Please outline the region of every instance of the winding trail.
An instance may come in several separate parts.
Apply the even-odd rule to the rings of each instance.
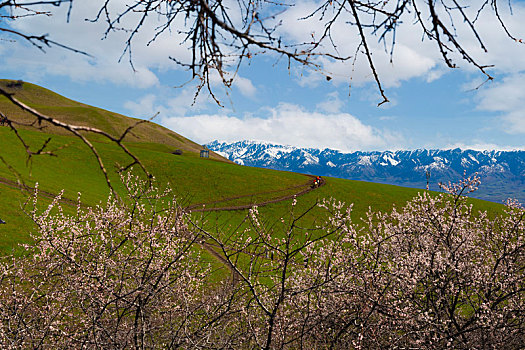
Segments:
[[[250,194],[227,198],[216,201],[191,205],[185,208],[191,212],[225,211],[245,210],[254,207],[252,206],[262,207],[271,204],[280,202],[301,196],[325,185],[325,181],[322,177],[318,186],[314,187],[315,176],[311,175],[304,175],[313,179],[304,184],[278,190]],[[212,204],[220,203],[242,198],[251,197],[258,195],[287,191],[287,190],[301,188],[300,191],[287,195],[264,201],[249,204],[233,206],[216,207],[206,208],[207,205]]]
[[[312,179],[306,183],[282,189],[248,194],[225,198],[219,200],[203,203],[199,203],[188,206],[184,209],[190,212],[226,211],[243,210],[249,209],[254,206],[261,207],[271,204],[280,202],[300,196],[310,192],[320,187],[325,185],[325,180],[321,177],[320,184],[316,187],[314,187],[315,176],[304,174]],[[288,191],[294,189],[302,189],[294,193],[264,201],[241,205],[217,207],[207,207],[207,206],[239,199],[253,197],[263,195]],[[24,183],[20,183],[0,176],[0,183],[12,188],[17,189],[31,193],[36,189]],[[56,198],[57,195],[39,188],[38,193],[47,198],[52,199]],[[60,202],[72,206],[77,206],[78,202],[62,196]]]
[[[20,183],[0,176],[0,183],[12,188],[17,189],[21,191],[26,191],[30,194],[34,193],[35,188],[30,186],[25,183]],[[40,187],[38,190],[38,194],[44,197],[52,200],[56,198],[59,194],[54,194],[50,192],[42,190]],[[65,204],[72,206],[77,206],[79,202],[64,197],[63,195],[59,202]]]

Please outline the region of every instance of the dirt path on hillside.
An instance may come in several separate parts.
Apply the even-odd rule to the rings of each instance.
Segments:
[[[289,191],[294,189],[301,188],[312,185],[312,181],[309,180],[308,182],[298,185],[292,186],[287,188],[269,191],[266,191],[236,196],[232,197],[228,197],[218,200],[209,202],[193,204],[186,207],[186,209],[192,210],[200,207],[207,206],[219,203],[226,202],[238,199],[252,197],[260,195]],[[311,178],[313,175],[304,175]]]
[[[228,260],[218,252],[214,249],[214,246],[219,247],[203,241],[204,242],[199,243],[202,248],[203,248],[220,261],[230,272],[232,276],[232,284],[236,286],[238,282],[241,278],[241,277],[238,272],[234,269],[233,268]]]
[[[305,174],[305,176],[310,177],[312,180],[302,184],[282,189],[255,193],[225,198],[210,202],[194,204],[183,209],[193,212],[222,211],[244,210],[249,209],[254,206],[260,207],[294,198],[306,194],[326,184],[323,178],[321,178],[320,183],[317,187],[313,187],[315,176]],[[300,191],[287,195],[265,201],[242,205],[206,208],[206,206],[238,199],[251,197],[268,194],[287,191],[302,188]],[[20,183],[0,176],[0,183],[9,186],[9,187],[30,193],[34,193],[35,188],[24,183]],[[49,199],[55,199],[57,195],[40,189],[38,189],[39,194]],[[72,206],[78,206],[77,202],[62,196],[60,203],[66,204]]]
[[[12,188],[17,189],[21,191],[25,191],[29,194],[33,195],[35,188],[28,185],[24,183],[20,183],[6,178],[0,177],[0,183]],[[50,192],[45,191],[39,188],[38,190],[38,194],[44,197],[52,200],[56,198],[58,194],[54,194]],[[65,204],[76,207],[78,204],[78,202],[64,197],[62,196],[59,202]]]
[[[281,190],[277,190],[265,192],[228,198],[213,202],[192,205],[185,208],[193,212],[224,211],[246,210],[254,206],[261,207],[271,204],[280,202],[301,196],[325,185],[325,180],[321,177],[320,184],[316,187],[313,186],[315,180],[309,181],[305,184],[292,187]],[[250,204],[232,206],[218,207],[206,208],[206,204],[212,204],[258,195],[285,191],[296,188],[303,188],[302,190],[295,193],[269,200]],[[304,175],[313,178],[314,180],[315,176],[311,175]]]
[[[292,194],[269,200],[252,204],[212,208],[194,208],[200,204],[198,204],[187,207],[192,212],[228,211],[251,209],[254,206],[261,207],[269,204],[276,203],[291,199],[305,194],[325,185],[325,181],[322,177],[318,186],[314,187],[315,176],[311,175],[305,175],[313,179],[305,184],[292,187],[287,189],[274,191],[262,192],[258,194],[265,194],[279,192],[295,188],[303,188],[302,190]],[[230,270],[232,278],[232,282],[235,286],[241,277],[239,276],[237,271],[235,271],[227,260],[215,249],[217,246],[207,242],[203,242],[199,245],[223,263],[224,266]],[[247,195],[228,198],[213,202],[211,203],[217,203],[242,198],[252,196],[253,195]]]

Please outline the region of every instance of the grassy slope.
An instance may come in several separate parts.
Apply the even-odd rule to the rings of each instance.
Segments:
[[[294,192],[294,190],[266,193],[304,183],[309,179],[300,174],[239,166],[218,161],[202,159],[188,155],[178,156],[141,148],[132,148],[157,178],[160,184],[170,183],[180,197],[183,204],[205,203],[220,199],[246,194],[261,193],[253,197],[248,197],[217,204],[224,205],[248,204],[254,201],[262,201]],[[22,176],[32,185],[37,178],[41,190],[56,193],[65,188],[64,196],[74,200],[81,191],[83,203],[93,205],[106,198],[109,191],[99,170],[88,149],[73,138],[62,136],[54,136],[52,142],[59,144],[69,143],[69,146],[57,152],[58,157],[37,156],[33,162],[31,177],[24,161],[24,152],[16,142],[12,133],[6,128],[0,128],[0,146],[7,161],[21,171]],[[297,211],[304,210],[317,200],[332,197],[347,203],[353,203],[353,220],[364,217],[369,206],[376,210],[390,210],[393,205],[401,207],[421,190],[388,185],[331,178],[326,178],[326,185],[299,198]],[[17,243],[27,241],[31,223],[18,209],[27,196],[7,186],[0,184],[0,217],[9,223],[0,227],[0,250],[5,250]],[[204,213],[209,228],[218,228],[228,231],[234,229],[243,219],[248,211],[244,211]],[[291,200],[260,208],[260,212],[271,222],[288,213]],[[106,162],[110,164],[116,161],[123,164],[126,156],[114,146],[105,144],[97,144]],[[498,211],[499,205],[489,202],[472,200],[480,210]],[[15,176],[6,168],[0,164],[0,176],[14,180]],[[43,134],[26,131],[25,135],[36,141],[42,141]],[[309,221],[325,219],[311,214]],[[113,172],[112,177],[114,183],[118,184],[117,176]]]
[[[14,93],[16,98],[43,113],[64,122],[76,125],[90,126],[98,128],[116,136],[121,134],[128,127],[136,123],[139,119],[131,118],[74,101],[34,84],[24,82],[21,88],[11,88],[7,86],[13,81],[7,80],[0,80],[0,87]],[[155,144],[157,149],[167,152],[179,149],[189,152],[198,153],[202,146],[172,131],[154,123],[148,122],[137,126],[132,133],[127,135],[125,141]],[[0,111],[11,118],[20,121],[32,121],[33,119],[28,113],[22,112],[19,108],[8,101],[5,97],[0,96]],[[62,129],[43,124],[46,128],[45,132],[63,135],[68,133]],[[227,160],[210,151],[210,157],[226,161]]]
[[[361,219],[366,217],[369,207],[374,211],[389,212],[394,205],[399,209],[423,190],[374,183],[334,178],[325,178],[326,185],[297,199],[297,203],[293,210],[293,217],[297,217],[323,199],[333,198],[337,201],[341,201],[348,205],[352,204],[351,219],[359,228],[366,225]],[[214,212],[202,213],[201,221],[207,230],[217,235],[230,236],[235,236],[235,232],[241,232],[250,225],[247,210],[231,212]],[[292,200],[289,200],[259,208],[260,218],[265,228],[271,230],[273,237],[284,237],[289,227],[292,217]],[[313,229],[317,226],[324,226],[328,218],[326,210],[315,207],[309,214],[301,218],[297,225],[305,229],[313,236],[323,232]],[[496,203],[473,199],[467,199],[477,210],[486,211],[492,216],[502,212],[502,206]],[[249,266],[250,259],[248,255],[240,254],[237,261],[242,265]],[[300,242],[304,239],[302,230],[297,230],[294,240]],[[281,224],[280,218],[284,218],[285,224]]]

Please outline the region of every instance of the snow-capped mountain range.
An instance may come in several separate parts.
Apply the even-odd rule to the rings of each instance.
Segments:
[[[300,148],[253,141],[242,141],[231,143],[213,141],[207,145],[210,149],[239,164],[250,166],[292,171],[319,175],[421,188],[426,188],[426,172],[430,172],[430,189],[438,190],[438,182],[460,181],[465,171],[467,175],[477,172],[481,177],[482,183],[478,191],[473,194],[474,197],[500,202],[510,197],[525,203],[525,151],[481,151],[454,149],[448,150],[433,150],[353,152],[347,153],[329,149]]]

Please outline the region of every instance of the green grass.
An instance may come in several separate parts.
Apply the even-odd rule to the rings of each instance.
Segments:
[[[351,220],[358,225],[363,225],[366,215],[370,208],[374,211],[390,212],[393,207],[402,208],[407,202],[425,190],[389,185],[325,177],[326,185],[297,199],[297,204],[293,210],[296,217],[303,213],[319,201],[332,198],[345,203],[345,208],[352,203]],[[207,229],[213,232],[231,233],[233,231],[246,228],[247,224],[239,225],[248,214],[248,209],[229,212],[210,212],[197,214]],[[282,227],[279,223],[280,218],[288,219],[291,215],[292,205],[292,199],[262,207],[258,209],[262,219],[269,226],[275,227],[274,235],[280,235],[284,234]],[[303,218],[300,224],[303,227],[313,227],[317,225],[324,225],[328,217],[328,213],[325,209],[314,208],[309,215]],[[472,203],[476,211],[486,211],[492,216],[502,213],[503,206],[499,204],[476,199],[469,199],[467,203]],[[438,195],[437,191],[431,193]]]
[[[35,229],[35,226],[30,219],[26,216],[22,210],[22,206],[27,199],[27,196],[23,194],[18,190],[0,184],[0,218],[4,220],[7,223],[0,225],[0,252],[9,252],[17,247],[21,243],[26,243],[31,241],[30,232]]]
[[[158,184],[162,187],[169,183],[178,196],[182,206],[208,202],[207,207],[245,205],[281,197],[299,191],[291,187],[305,184],[310,179],[301,174],[240,166],[229,162],[218,156],[210,159],[201,159],[198,154],[200,146],[175,133],[154,124],[146,124],[147,128],[137,130],[126,144],[156,178]],[[27,154],[13,132],[7,127],[0,127],[0,146],[2,159],[19,172],[22,179],[32,187],[37,181],[41,190],[55,194],[64,189],[65,198],[75,201],[78,192],[82,193],[81,199],[83,204],[94,205],[107,198],[109,191],[93,154],[79,139],[49,127],[42,132],[31,130],[20,130],[20,134],[33,150],[37,150],[49,138],[48,150],[55,150],[56,157],[43,155],[34,157],[30,163],[26,164]],[[365,215],[370,206],[373,210],[390,211],[394,205],[400,207],[422,190],[373,183],[332,178],[326,178],[326,185],[299,198],[295,213],[300,213],[317,201],[326,198],[334,198],[348,204],[353,203],[352,220],[357,223]],[[110,132],[120,132],[136,120],[73,101],[35,85],[24,83],[24,88],[14,91],[17,97],[43,112],[67,122],[97,127]],[[19,243],[28,242],[34,226],[31,221],[19,208],[28,195],[0,182],[0,218],[7,221],[8,225],[0,225],[0,251],[7,252]],[[91,137],[92,141],[104,161],[112,182],[118,191],[122,193],[123,188],[115,171],[117,164],[123,165],[130,162],[130,158],[114,144],[98,137]],[[207,229],[228,232],[237,228],[247,214],[246,210],[235,211],[194,213],[205,222]],[[290,212],[291,199],[260,208],[260,212],[270,225]],[[0,112],[23,120],[28,117],[4,98],[0,98]],[[327,218],[323,211],[315,210],[305,220],[305,225],[321,224]],[[477,209],[499,212],[502,207],[495,203],[473,200]],[[0,161],[0,177],[16,182],[17,176]],[[174,148],[184,149],[182,155],[170,154]],[[5,86],[8,82],[0,79],[0,85]],[[50,199],[44,199],[43,204],[48,203]]]

